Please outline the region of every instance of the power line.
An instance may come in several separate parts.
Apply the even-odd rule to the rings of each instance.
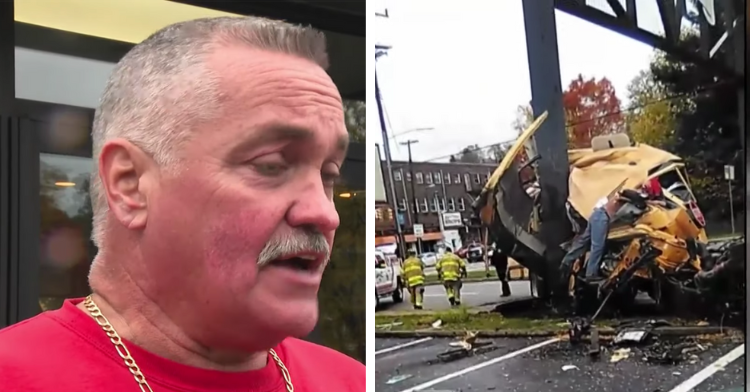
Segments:
[[[392,132],[393,128],[391,124],[389,113],[387,107],[385,103],[382,99],[382,94],[381,96],[381,104],[386,122],[387,128],[391,130]],[[396,134],[391,134],[388,138],[395,141]],[[397,152],[398,150],[398,143],[396,146]]]
[[[696,90],[693,92],[674,95],[651,101],[646,102],[640,105],[631,106],[626,109],[622,109],[602,115],[568,124],[565,127],[566,130],[572,127],[605,118],[627,113],[653,105],[658,103],[676,100],[691,97],[701,96],[712,90],[730,83],[726,81],[722,81]],[[508,140],[471,149],[464,149],[458,152],[452,154],[431,158],[423,162],[430,162],[444,159],[448,159],[456,155],[467,152],[479,152],[493,148],[493,147],[514,142],[517,138]]]

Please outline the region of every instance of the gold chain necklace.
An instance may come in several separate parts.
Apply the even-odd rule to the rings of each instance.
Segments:
[[[94,302],[91,295],[86,297],[83,303],[85,307],[101,327],[114,345],[117,352],[124,361],[126,365],[138,384],[142,392],[154,392],[151,388],[129,351],[116,331]],[[276,363],[280,370],[284,379],[287,392],[293,392],[294,388],[288,371],[284,364],[273,349],[269,349],[269,353]]]

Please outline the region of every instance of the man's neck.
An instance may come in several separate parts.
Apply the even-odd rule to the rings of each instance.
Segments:
[[[95,293],[91,296],[94,302],[121,338],[127,340],[152,353],[185,365],[208,369],[234,372],[261,369],[267,364],[268,352],[248,353],[212,349],[197,342],[188,336],[152,301],[146,296],[129,276],[122,269],[107,267],[107,275],[115,274],[119,276],[98,276],[93,270],[90,277]],[[81,302],[77,307],[90,316]],[[117,287],[112,286],[111,282],[117,282]]]

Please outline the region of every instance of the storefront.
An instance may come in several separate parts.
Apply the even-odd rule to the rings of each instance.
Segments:
[[[150,0],[60,0],[52,1],[16,0],[12,2],[0,2],[0,327],[31,317],[43,310],[58,308],[65,298],[85,296],[89,293],[86,276],[96,249],[88,239],[91,229],[91,212],[87,179],[92,168],[90,128],[98,98],[113,66],[132,46],[160,28],[174,22],[202,17],[235,14],[267,16],[315,26],[325,31],[328,40],[331,65],[329,72],[349,105],[364,107],[365,87],[365,1],[349,2],[340,6],[320,5],[315,1],[293,2],[218,2],[209,4],[232,9],[211,9],[185,4],[210,2]],[[342,223],[336,241],[338,245],[321,289],[321,323],[311,339],[333,347],[363,361],[365,338],[365,197],[365,148],[360,135],[351,146],[343,170],[344,180],[336,200]],[[337,298],[348,298],[345,304]]]

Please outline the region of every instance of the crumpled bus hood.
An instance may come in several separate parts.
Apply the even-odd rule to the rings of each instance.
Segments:
[[[531,223],[534,206],[533,201],[523,188],[518,175],[519,167],[518,159],[526,143],[547,118],[547,112],[544,112],[521,134],[492,175],[472,206],[477,217],[488,230],[490,243],[494,242],[499,249],[535,274],[548,279],[555,279],[555,275],[548,272],[556,271],[564,252],[558,244],[546,244],[528,228]]]
[[[565,253],[561,244],[546,244],[533,228],[545,223],[534,222],[534,202],[523,188],[518,172],[521,165],[518,158],[548,115],[544,111],[518,138],[491,176],[472,206],[478,219],[489,232],[488,242],[494,242],[502,251],[535,274],[550,279],[555,279],[558,266]],[[568,182],[569,194],[559,194],[566,199],[555,204],[563,206],[567,201],[574,210],[583,217],[588,217],[599,199],[608,196],[616,187],[631,189],[645,182],[654,168],[682,165],[682,159],[670,153],[644,144],[628,147],[615,147],[595,151],[591,148],[568,150],[568,160],[570,171]]]

